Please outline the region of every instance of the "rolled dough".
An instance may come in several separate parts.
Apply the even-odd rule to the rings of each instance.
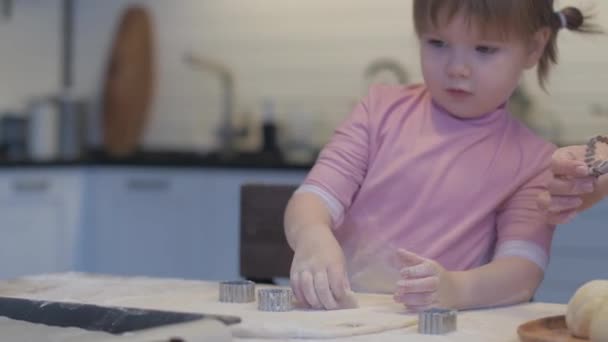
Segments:
[[[604,301],[600,308],[592,319],[590,327],[590,338],[591,342],[603,342],[608,341],[608,300]]]
[[[585,284],[579,288],[569,302],[567,308],[566,319],[567,327],[572,335],[581,338],[588,338],[590,335],[590,326],[593,318],[597,316],[601,307],[608,299],[608,280],[594,280]]]

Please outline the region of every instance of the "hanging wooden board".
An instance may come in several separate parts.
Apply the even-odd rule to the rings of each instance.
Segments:
[[[138,6],[133,6],[126,9],[121,18],[113,42],[107,68],[102,101],[102,117],[104,137],[104,147],[109,154],[116,156],[125,156],[135,152],[143,134],[149,114],[154,87],[154,43],[152,22],[146,9]]]

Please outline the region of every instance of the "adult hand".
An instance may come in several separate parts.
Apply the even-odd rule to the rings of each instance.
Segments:
[[[590,171],[584,161],[585,157],[586,147],[582,145],[565,147],[558,149],[553,153],[551,168],[553,176],[548,185],[548,190],[540,194],[537,199],[538,206],[547,213],[549,222],[553,224],[559,224],[567,222],[575,216],[580,211],[590,206],[595,203],[594,199],[597,197],[596,190],[596,178],[590,175]]]

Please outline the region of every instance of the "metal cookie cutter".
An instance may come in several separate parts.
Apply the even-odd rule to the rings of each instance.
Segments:
[[[259,289],[258,292],[258,310],[263,311],[275,311],[273,312],[291,311],[293,308],[293,295],[291,289]]]
[[[585,162],[589,168],[592,176],[598,177],[604,174],[608,173],[608,160],[598,160],[596,154],[596,144],[599,142],[608,145],[608,137],[602,136],[596,136],[589,140],[586,147]]]
[[[456,330],[457,326],[457,314],[456,310],[433,308],[419,313],[418,332],[422,334],[437,335],[446,334]]]
[[[255,301],[255,283],[251,281],[242,281],[233,281],[221,282],[219,286],[219,301],[229,303],[246,303]]]

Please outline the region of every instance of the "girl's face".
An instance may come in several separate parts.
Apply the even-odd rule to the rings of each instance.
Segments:
[[[524,70],[534,67],[540,58],[549,37],[550,30],[541,30],[525,41],[513,36],[501,40],[500,35],[482,31],[476,26],[474,21],[468,20],[463,14],[457,14],[450,20],[438,20],[437,26],[420,35],[422,72],[425,82],[435,101],[453,115],[463,119],[479,117],[495,110],[502,104],[506,102],[517,86]]]

